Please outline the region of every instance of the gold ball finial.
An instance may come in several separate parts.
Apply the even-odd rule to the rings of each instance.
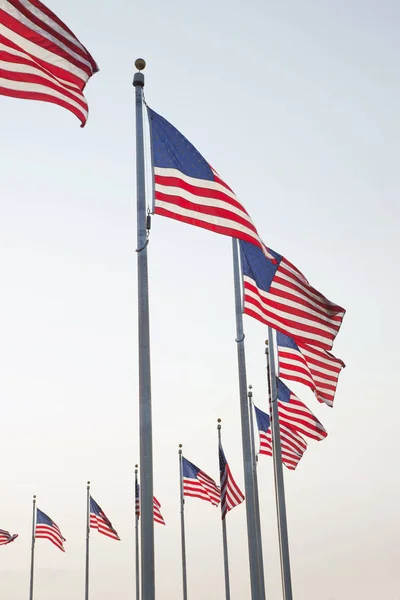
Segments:
[[[179,444],[179,448],[182,448],[182,444]]]
[[[222,420],[219,418],[217,420],[218,423],[221,423]]]
[[[135,464],[135,468],[137,469],[139,465],[137,464]]]
[[[135,60],[135,67],[140,71],[144,70],[146,66],[146,62],[144,59],[140,58],[139,58]]]
[[[265,345],[268,346],[268,340],[265,340]]]

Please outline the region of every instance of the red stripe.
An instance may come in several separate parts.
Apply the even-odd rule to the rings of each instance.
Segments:
[[[18,0],[12,0],[11,4],[19,10],[21,14],[25,15],[30,21],[49,33],[49,34],[82,58],[91,62],[91,67],[67,53],[56,45],[67,60],[87,73],[88,78],[93,74],[95,67],[94,61],[85,48],[80,43],[74,34],[70,30],[68,33],[73,36],[79,45],[75,45],[66,37],[62,35],[47,23],[39,18],[31,12]],[[46,38],[42,39],[46,39],[48,44],[52,42]],[[53,15],[48,15],[48,16],[54,20]],[[65,26],[62,23],[61,27],[65,30]]]

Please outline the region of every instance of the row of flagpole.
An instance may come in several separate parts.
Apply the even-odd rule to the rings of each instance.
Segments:
[[[133,84],[135,88],[136,116],[136,162],[137,184],[137,249],[138,281],[138,327],[140,464],[142,476],[141,497],[142,516],[141,525],[141,578],[142,600],[155,600],[153,497],[152,425],[149,314],[147,246],[148,242],[149,227],[146,209],[143,116],[143,97],[144,77],[141,71],[145,66],[145,62],[138,58],[135,64],[140,71],[134,74]],[[265,586],[264,582],[259,510],[255,492],[256,473],[254,466],[254,451],[251,444],[251,434],[248,398],[242,307],[241,273],[239,263],[239,253],[238,240],[232,237],[232,243],[238,372],[239,378],[239,391],[246,504],[246,512],[251,592],[251,600],[265,600]],[[292,600],[290,568],[283,475],[281,459],[274,361],[274,348],[271,328],[269,328],[269,378],[272,418],[274,464],[277,510],[284,600]],[[181,519],[183,590],[183,599],[187,600],[187,586],[183,486],[181,492]],[[227,598],[229,597],[229,586],[226,572]]]

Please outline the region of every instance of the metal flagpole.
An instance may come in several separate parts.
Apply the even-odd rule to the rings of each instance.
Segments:
[[[181,538],[182,560],[182,569],[183,591],[183,600],[187,600],[187,581],[186,558],[186,552],[185,531],[184,508],[184,500],[183,479],[182,456],[182,446],[180,443],[179,448],[179,460],[180,482],[180,503],[181,525]]]
[[[284,600],[292,600],[292,591],[288,535],[286,509],[284,483],[281,448],[276,376],[275,356],[273,332],[272,328],[268,327],[268,341],[266,341],[266,350],[268,382],[270,402],[272,436],[273,456],[278,526],[280,549],[281,568],[283,595]]]
[[[136,600],[140,600],[140,575],[139,546],[139,519],[138,508],[136,504],[137,500],[136,492],[138,484],[138,465],[135,465],[135,559],[136,581]]]
[[[32,526],[32,531],[31,554],[31,559],[30,582],[30,591],[29,600],[33,600],[33,592],[34,570],[34,566],[35,544],[35,540],[36,518],[36,494],[33,497],[33,503]]]
[[[230,590],[229,569],[228,550],[227,541],[226,520],[223,514],[223,506],[221,500],[222,531],[223,537],[223,548],[224,564],[225,586],[225,592],[226,600],[230,600]],[[220,448],[221,442],[221,419],[218,419],[218,423],[217,427],[218,433],[218,445]],[[220,478],[221,490],[222,488],[222,474],[220,469]]]
[[[85,600],[88,600],[89,596],[89,557],[90,523],[90,480],[87,483],[87,515],[86,526],[86,556],[85,579]]]
[[[264,600],[266,598],[264,569],[262,543],[261,525],[259,499],[258,480],[257,465],[258,467],[258,457],[255,451],[254,426],[253,412],[252,387],[250,384],[249,387],[248,397],[249,403],[250,431],[253,471],[255,503],[255,511],[257,530],[257,550],[259,574],[260,590],[260,598]]]
[[[242,307],[241,277],[239,263],[239,254],[238,239],[232,238],[235,305],[236,321],[236,334],[238,365],[242,438],[242,449],[243,455],[246,504],[247,531],[250,569],[251,593],[252,600],[261,600],[259,591],[260,589],[259,572],[257,552],[257,528],[255,516],[254,486],[251,449],[249,416],[247,390],[246,369],[243,324]]]
[[[140,495],[141,517],[141,568],[142,596],[143,600],[155,600],[154,528],[153,515],[153,476],[152,431],[151,385],[150,354],[149,309],[147,247],[148,242],[149,224],[146,215],[145,175],[143,125],[143,97],[144,77],[141,71],[145,68],[146,62],[142,59],[136,59],[135,66],[140,71],[134,74],[133,84],[135,88],[136,112],[136,165],[137,187],[137,249],[138,281],[138,335],[139,373],[139,418],[140,440],[140,462],[141,478]]]

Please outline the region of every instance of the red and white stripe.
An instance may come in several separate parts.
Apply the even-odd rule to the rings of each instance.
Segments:
[[[165,525],[165,521],[161,513],[161,505],[159,501],[154,497],[153,498],[153,508],[154,522],[164,525]]]
[[[36,523],[36,527],[35,538],[40,539],[47,539],[50,541],[58,548],[65,553],[65,549],[63,543],[65,539],[62,535],[60,529],[53,521],[53,525],[51,526],[41,523]]]
[[[104,515],[97,515],[91,512],[90,515],[90,528],[98,530],[98,532],[110,538],[115,540],[120,541],[120,538],[118,534],[107,517],[103,514]]]
[[[226,464],[223,475],[221,481],[221,515],[223,520],[226,514],[231,510],[237,506],[244,502],[245,498],[242,492],[233,477],[230,469],[228,464]]]
[[[258,288],[254,279],[246,275],[244,277],[244,313],[299,341],[311,344],[330,350],[339,330],[345,313],[344,309],[333,303],[311,286],[301,272],[283,257],[272,281],[268,292]]]
[[[304,403],[299,400],[293,393],[291,393],[290,402],[286,402],[278,401],[279,411],[279,416],[280,424],[288,426],[291,430],[295,430],[299,434],[305,435],[305,436],[319,441],[323,439],[327,436],[327,432],[321,423],[307,407]]]
[[[185,497],[195,497],[209,502],[215,506],[218,506],[221,498],[220,489],[213,479],[200,470],[197,475],[197,479],[187,478],[189,477],[183,477],[183,489]]]
[[[299,382],[309,387],[315,394],[319,402],[332,406],[334,399],[338,382],[338,378],[341,371],[345,366],[344,362],[325,350],[314,347],[296,340],[299,350],[278,345],[279,371],[280,378]]]
[[[215,170],[210,167],[214,176],[214,182],[189,176],[176,169],[170,168],[154,167],[155,195],[155,213],[167,217],[231,237],[247,241],[260,247],[268,258],[275,262],[274,258],[260,238],[251,218],[232,190],[219,176]]]
[[[0,94],[12,97],[45,101],[57,104],[69,110],[81,120],[82,126],[87,122],[88,106],[83,91],[88,79],[99,70],[94,59],[67,26],[51,11],[38,0],[0,0]]]
[[[281,448],[282,462],[288,469],[295,470],[307,447],[306,441],[293,431],[281,423],[280,426]],[[272,439],[271,428],[266,432],[260,430],[260,454],[264,454],[272,457],[273,453],[272,448]]]
[[[11,535],[8,531],[0,529],[0,545],[6,545],[9,543],[14,541],[18,536],[18,534],[15,534]]]

